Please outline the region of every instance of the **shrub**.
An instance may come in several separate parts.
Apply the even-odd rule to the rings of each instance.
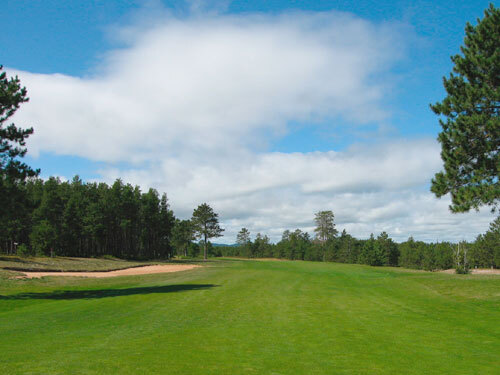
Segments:
[[[21,256],[22,257],[26,257],[35,255],[35,254],[34,250],[23,244],[22,244],[17,247],[17,255]]]
[[[468,274],[470,273],[470,269],[466,266],[460,265],[456,267],[456,269],[455,273],[458,274]]]

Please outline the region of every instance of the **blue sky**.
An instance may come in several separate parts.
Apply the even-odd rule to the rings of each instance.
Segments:
[[[42,176],[56,175],[69,178],[76,174],[87,180],[112,181],[116,176],[146,188],[150,186],[168,193],[176,215],[187,217],[196,205],[206,200],[218,210],[227,228],[225,242],[229,242],[242,225],[277,239],[284,228],[312,230],[312,218],[318,209],[333,209],[339,226],[361,237],[384,230],[401,241],[411,235],[424,240],[472,238],[486,229],[492,215],[487,212],[451,216],[447,211],[447,200],[435,200],[428,191],[430,177],[440,169],[439,147],[435,141],[440,127],[428,104],[443,99],[442,77],[451,71],[450,55],[458,53],[464,37],[464,25],[481,17],[489,1],[167,1],[6,1],[2,2],[4,31],[0,36],[0,63],[11,73],[19,75],[32,100],[19,110],[15,123],[35,126],[35,134],[30,141],[27,162],[42,170]],[[249,65],[244,56],[255,62]]]

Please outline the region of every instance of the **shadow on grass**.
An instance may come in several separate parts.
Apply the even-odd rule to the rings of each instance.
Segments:
[[[57,290],[52,292],[42,293],[22,293],[5,296],[0,295],[0,300],[19,300],[42,299],[62,300],[85,299],[93,299],[113,297],[162,293],[169,293],[196,290],[202,290],[216,287],[219,285],[209,284],[178,284],[176,285],[172,285],[148,287],[117,289],[76,290]]]

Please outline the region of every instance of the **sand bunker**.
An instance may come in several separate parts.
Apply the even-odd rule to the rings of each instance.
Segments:
[[[154,265],[130,268],[112,271],[98,272],[42,272],[44,271],[36,272],[22,272],[24,275],[17,278],[38,278],[46,276],[63,276],[82,277],[101,278],[121,276],[138,275],[148,274],[165,273],[175,272],[193,269],[201,266],[195,265],[190,265],[173,264],[169,265]]]
[[[471,273],[473,274],[490,275],[500,275],[500,269],[471,269]],[[450,269],[441,271],[439,272],[451,274],[455,274],[455,269]]]

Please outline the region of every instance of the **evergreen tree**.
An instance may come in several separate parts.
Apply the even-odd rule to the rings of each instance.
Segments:
[[[238,245],[243,246],[251,242],[250,237],[250,233],[247,228],[242,228],[238,233],[237,235],[236,242]]]
[[[272,256],[272,251],[269,237],[266,235],[262,235],[261,233],[257,233],[256,237],[254,241],[255,242],[249,244],[251,249],[251,256],[254,257],[268,257]]]
[[[100,256],[108,253],[108,238],[107,215],[108,211],[107,204],[107,200],[109,187],[103,183],[86,184],[86,192],[88,204],[85,209],[84,215],[82,219],[83,223],[83,232],[86,238],[86,252],[95,256]]]
[[[57,231],[53,224],[46,220],[41,220],[34,226],[30,236],[31,243],[37,254],[42,254],[46,255],[49,254],[52,258],[55,254],[54,248],[55,249],[57,245]]]
[[[438,269],[449,269],[453,267],[453,250],[451,244],[447,242],[441,242],[434,244],[436,259],[436,264]]]
[[[239,246],[239,251],[241,256],[251,257],[252,255],[252,246],[250,237],[250,233],[247,228],[242,228],[238,233],[237,235],[236,242]]]
[[[188,256],[188,251],[190,246],[192,242],[195,238],[194,230],[192,224],[190,220],[176,220],[172,232],[172,241],[178,255]]]
[[[341,256],[341,250],[343,243],[344,238],[341,234],[341,237],[334,239],[329,239],[326,243],[322,244],[315,244],[316,249],[317,247],[316,254],[317,260],[322,260],[332,262],[344,262]]]
[[[204,203],[196,208],[193,212],[191,221],[193,225],[194,231],[196,234],[197,238],[201,238],[203,240],[204,252],[204,260],[207,260],[207,245],[208,239],[215,237],[221,237],[224,230],[219,225],[218,218],[218,214],[214,212],[212,208],[208,204]]]
[[[5,243],[8,251],[14,251],[16,242],[27,241],[26,233],[28,229],[29,220],[25,217],[28,209],[25,190],[23,185],[28,177],[36,176],[39,171],[35,171],[19,160],[27,153],[25,146],[26,139],[33,133],[33,128],[23,129],[12,123],[8,123],[9,118],[15,114],[21,104],[28,101],[26,88],[21,86],[19,77],[7,78],[6,72],[2,72],[3,68],[0,64],[0,237],[1,245]]]
[[[288,241],[290,237],[291,233],[290,230],[286,229],[288,230],[284,230],[284,232],[282,234],[282,241]]]
[[[451,192],[452,203],[450,209],[454,212],[465,212],[473,208],[477,209],[483,205],[488,205],[495,209],[500,199],[500,63],[500,10],[491,5],[486,11],[483,20],[478,19],[476,27],[467,23],[465,30],[466,36],[461,51],[463,55],[455,55],[451,59],[454,64],[453,71],[448,78],[444,77],[443,80],[447,95],[442,101],[430,106],[437,115],[443,115],[447,120],[439,119],[443,129],[438,138],[442,148],[441,156],[444,162],[444,171],[437,173],[432,181],[431,190],[439,197]]]
[[[356,239],[347,233],[345,229],[344,228],[339,239],[339,247],[337,259],[338,261],[346,263],[358,263],[358,258],[360,245]]]
[[[294,230],[296,231],[290,233],[289,238],[287,242],[287,246],[285,248],[285,257],[292,260],[304,260],[304,255],[308,252],[311,245],[311,240],[309,235],[307,232],[303,232],[299,229]]]
[[[23,129],[18,127],[13,123],[6,125],[5,122],[12,116],[13,116],[21,104],[28,101],[26,88],[21,86],[19,78],[7,78],[6,73],[2,71],[3,67],[0,65],[0,181],[6,179],[23,180],[30,176],[34,176],[39,172],[33,170],[27,165],[17,160],[26,154],[27,150],[25,146],[26,139],[33,133],[33,128]]]
[[[491,223],[489,229],[485,234],[478,236],[475,243],[471,248],[470,261],[472,266],[483,267],[493,267],[500,268],[500,215]]]
[[[160,223],[159,233],[158,234],[160,242],[160,257],[171,258],[173,255],[172,238],[173,234],[173,230],[176,220],[173,212],[170,208],[167,197],[166,193],[163,193],[160,200],[160,213],[159,217]]]
[[[321,211],[316,213],[314,221],[315,221],[316,227],[315,229],[316,237],[321,243],[323,243],[332,238],[336,236],[338,232],[335,227],[334,220],[334,215],[332,211]]]
[[[159,208],[160,204],[158,193],[155,189],[149,189],[149,191],[141,196],[141,212],[140,214],[142,219],[141,232],[141,247],[145,256],[145,257],[160,258],[160,241],[161,229],[160,212]]]
[[[382,232],[377,238],[377,242],[380,250],[380,256],[379,254],[381,265],[392,266],[397,266],[398,262],[398,257],[399,255],[397,246],[389,236],[386,232]]]
[[[373,266],[381,266],[386,264],[386,255],[385,250],[380,246],[383,241],[380,236],[376,241],[372,233],[369,239],[364,242],[360,256],[359,261],[361,263]]]
[[[45,182],[42,199],[39,207],[33,213],[34,226],[33,230],[34,234],[31,238],[32,244],[37,251],[53,256],[61,251],[62,228],[63,216],[65,204],[64,198],[62,195],[61,180],[52,177]]]
[[[68,195],[68,199],[63,211],[62,225],[61,246],[64,254],[71,256],[82,256],[83,254],[82,246],[83,230],[83,224],[84,208],[86,204],[84,191],[86,190],[81,179],[76,175],[69,186],[70,190]]]

